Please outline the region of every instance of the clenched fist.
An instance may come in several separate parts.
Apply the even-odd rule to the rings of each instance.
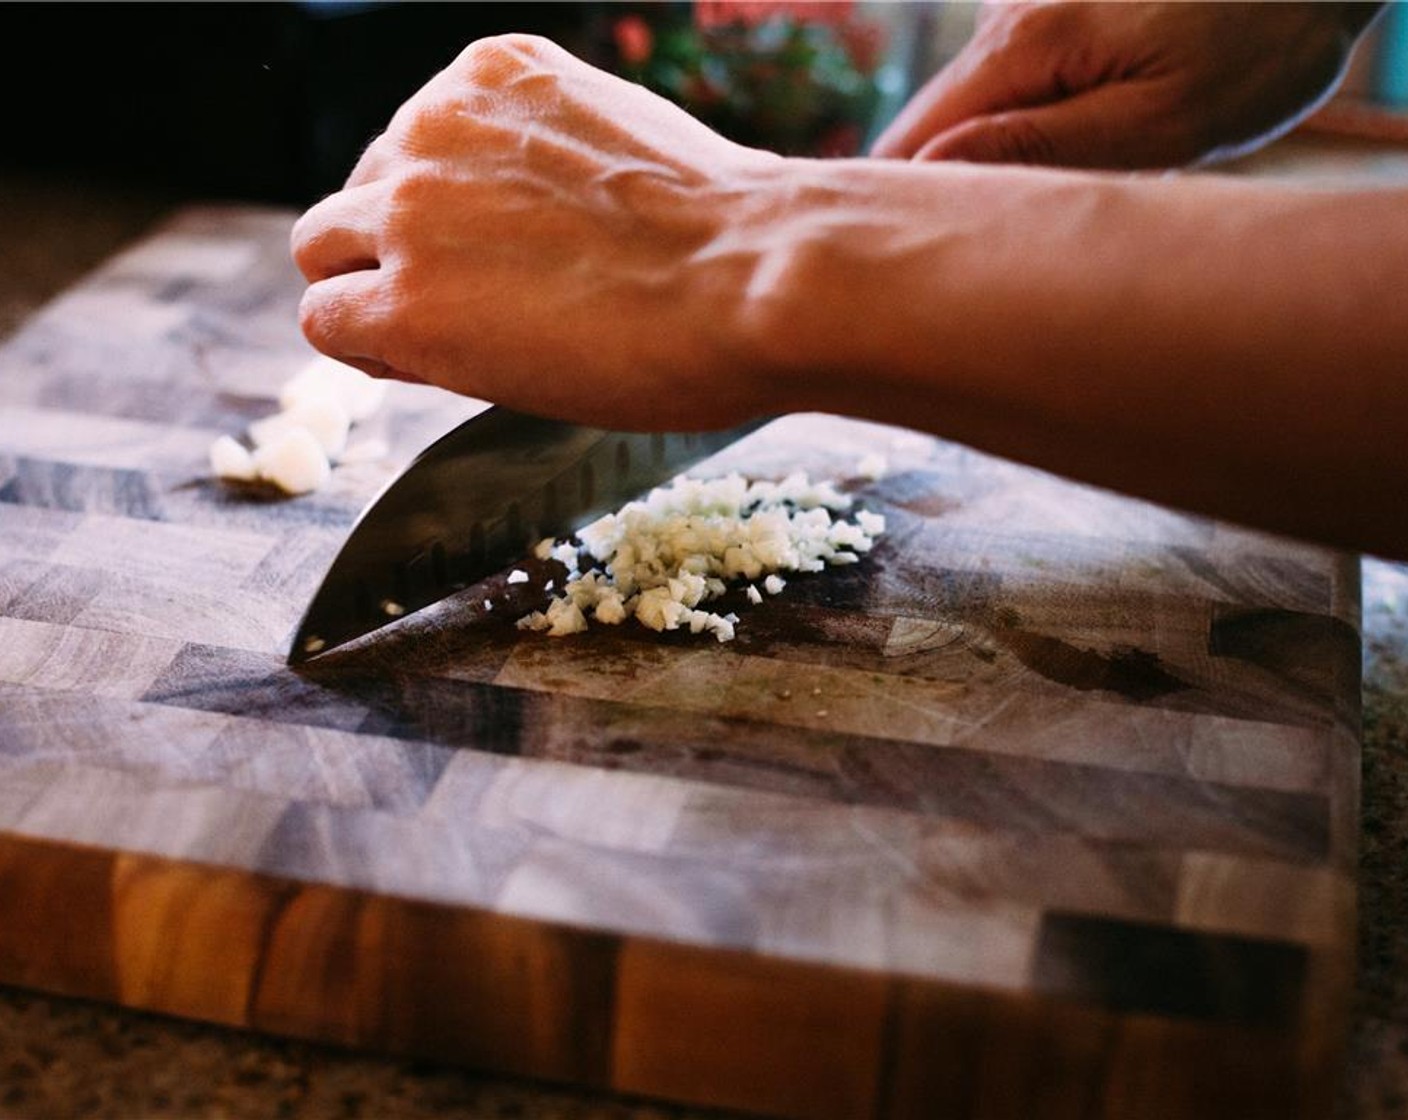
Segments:
[[[743,249],[739,234],[770,205],[767,184],[781,158],[728,142],[662,98],[585,64],[545,39],[506,35],[476,42],[401,107],[352,172],[344,188],[309,209],[291,235],[294,259],[310,283],[300,308],[303,330],[317,349],[373,374],[429,383],[535,413],[622,428],[718,428],[770,410],[763,370],[746,344],[758,252]]]

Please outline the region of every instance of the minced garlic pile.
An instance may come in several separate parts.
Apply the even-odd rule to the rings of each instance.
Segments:
[[[779,573],[818,572],[828,566],[855,563],[885,529],[884,516],[865,510],[855,510],[851,521],[832,516],[850,510],[853,501],[828,482],[813,483],[797,472],[779,482],[749,481],[735,473],[713,480],[678,479],[580,530],[572,542],[541,541],[534,553],[539,559],[560,561],[568,570],[567,583],[543,611],[536,611],[518,620],[518,627],[560,637],[589,629],[589,620],[616,626],[631,617],[656,632],[686,628],[693,633],[712,632],[720,642],[734,639],[738,615],[714,613],[702,605],[723,596],[731,584],[746,583],[745,596],[751,604],[781,592],[787,583]]]
[[[234,482],[266,482],[292,495],[308,493],[328,483],[333,464],[384,458],[388,450],[380,440],[348,441],[353,425],[371,416],[381,405],[386,392],[386,384],[331,358],[318,356],[291,378],[279,391],[280,411],[250,425],[247,432],[250,447],[226,434],[212,442],[209,455],[211,470],[217,477]]]

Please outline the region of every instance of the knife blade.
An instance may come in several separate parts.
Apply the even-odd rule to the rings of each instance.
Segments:
[[[494,406],[464,422],[427,447],[369,503],[357,519],[307,607],[290,645],[287,663],[295,665],[387,625],[473,585],[522,557],[543,537],[562,538],[764,425],[766,418],[720,432],[628,433],[541,418]]]

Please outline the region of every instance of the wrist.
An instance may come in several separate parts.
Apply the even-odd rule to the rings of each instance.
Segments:
[[[748,195],[745,217],[724,231],[748,265],[738,283],[731,328],[743,368],[765,391],[774,411],[824,411],[931,429],[957,413],[984,410],[1009,397],[1043,410],[1063,407],[1051,368],[1101,330],[1122,293],[1148,279],[1102,258],[1131,227],[1124,177],[1022,168],[868,160],[796,161],[785,163]]]
[[[852,386],[857,372],[868,364],[866,347],[889,332],[874,316],[890,287],[881,273],[892,238],[882,232],[892,220],[885,193],[871,189],[857,173],[860,162],[788,158],[769,166],[739,198],[739,207],[710,250],[737,263],[727,335],[735,345],[733,361],[766,398],[770,411],[856,411],[849,401],[838,399],[838,388]]]
[[[836,298],[829,267],[834,255],[818,232],[827,225],[828,195],[822,162],[770,155],[744,167],[723,182],[712,184],[702,207],[713,234],[692,256],[685,297],[696,310],[689,315],[703,330],[698,343],[708,355],[700,370],[711,379],[712,391],[735,400],[731,410],[757,416],[817,409],[814,397],[823,369],[846,361],[827,340],[836,318],[820,311]]]
[[[741,362],[781,411],[828,411],[899,423],[919,423],[914,407],[941,412],[982,378],[992,352],[1011,344],[1005,311],[1030,283],[1031,250],[1042,253],[1038,243],[1064,240],[1030,218],[1078,192],[1081,211],[1089,184],[1058,186],[1070,177],[1042,171],[875,160],[798,160],[781,163],[748,194],[740,218],[722,234],[747,266],[737,288],[731,335],[737,340]]]

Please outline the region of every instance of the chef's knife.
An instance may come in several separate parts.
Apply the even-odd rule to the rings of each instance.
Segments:
[[[288,661],[294,665],[386,625],[475,584],[524,556],[543,537],[563,538],[763,425],[764,419],[721,432],[651,434],[618,432],[530,416],[493,406],[453,429],[426,449],[370,503],[357,520],[307,608],[291,644]]]

